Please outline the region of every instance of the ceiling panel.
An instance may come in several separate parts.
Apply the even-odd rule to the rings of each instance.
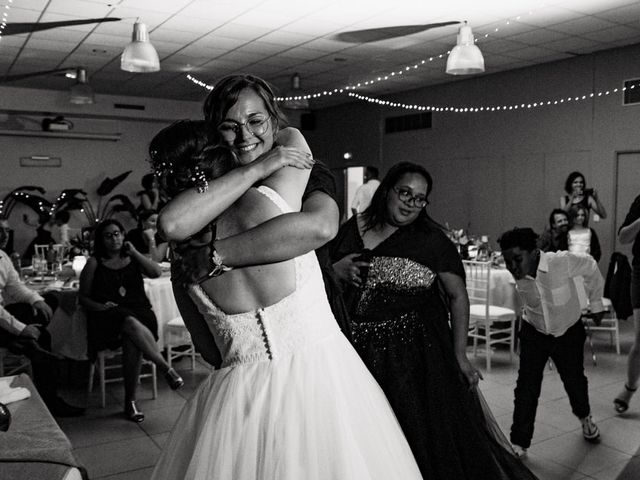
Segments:
[[[536,0],[507,1],[503,0],[453,0],[435,3],[422,0],[321,0],[122,0],[115,1],[53,0],[19,0],[9,11],[9,22],[60,21],[85,18],[120,17],[122,21],[52,29],[35,33],[3,37],[0,42],[0,73],[8,75],[55,68],[61,65],[87,67],[90,80],[97,92],[179,99],[203,97],[199,88],[185,78],[188,71],[204,80],[214,81],[224,75],[239,72],[260,74],[282,89],[289,89],[291,74],[300,72],[303,87],[310,93],[337,88],[386,76],[393,80],[373,83],[362,90],[373,96],[462,79],[444,74],[446,54],[455,44],[458,26],[431,29],[408,36],[370,43],[351,43],[336,41],[335,33],[361,28],[374,28],[467,19],[485,56],[486,74],[542,63],[640,42],[640,2],[628,0],[547,0],[545,5]],[[119,70],[119,56],[130,39],[136,17],[148,25],[150,37],[160,56],[163,70],[158,74],[133,74]],[[61,89],[68,88],[68,83],[39,76],[11,85]],[[347,96],[334,96],[312,102],[318,106],[350,101]],[[418,63],[421,68],[404,70]],[[390,76],[401,69],[406,74]]]

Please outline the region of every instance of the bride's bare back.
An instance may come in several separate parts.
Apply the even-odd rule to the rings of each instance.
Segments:
[[[293,259],[287,261],[265,265],[259,265],[234,269],[218,277],[212,278],[202,283],[202,287],[210,298],[227,314],[241,313],[272,305],[293,292],[295,288],[295,269]],[[281,209],[269,198],[255,188],[251,188],[218,219],[217,226],[217,238],[223,238],[240,233],[283,213]],[[261,248],[257,244],[255,248]]]

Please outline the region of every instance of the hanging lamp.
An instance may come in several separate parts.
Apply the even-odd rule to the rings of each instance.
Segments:
[[[160,63],[158,55],[154,47],[150,42],[146,24],[136,21],[133,27],[132,40],[125,48],[121,56],[121,70],[138,73],[142,73],[155,72],[160,70]]]
[[[473,34],[471,28],[465,20],[459,31],[457,38],[457,44],[451,51],[448,57],[446,65],[446,73],[454,75],[467,75],[481,73],[485,71],[484,64],[484,59],[480,50],[475,44]]]

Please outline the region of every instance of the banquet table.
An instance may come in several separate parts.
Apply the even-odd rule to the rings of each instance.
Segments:
[[[87,328],[86,313],[83,308],[79,306],[77,301],[78,293],[77,288],[60,288],[53,284],[37,289],[42,292],[50,292],[55,294],[59,301],[59,306],[56,310],[48,327],[52,337],[52,351],[67,358],[75,360],[87,360]],[[180,315],[174,296],[169,275],[165,275],[154,279],[144,278],[144,288],[158,322],[158,348],[165,349],[165,327],[168,322]]]
[[[8,480],[31,480],[36,479],[59,480],[81,480],[83,469],[74,457],[71,444],[54,419],[41,398],[30,378],[25,374],[11,377],[0,377],[0,381],[8,383],[11,388],[25,387],[30,393],[30,397],[7,404],[13,420],[7,432],[0,432],[0,478]]]

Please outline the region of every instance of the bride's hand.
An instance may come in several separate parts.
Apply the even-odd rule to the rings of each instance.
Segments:
[[[257,161],[263,167],[262,178],[268,177],[282,167],[289,166],[301,169],[311,169],[315,162],[310,154],[291,147],[276,146],[269,151],[259,157]]]

